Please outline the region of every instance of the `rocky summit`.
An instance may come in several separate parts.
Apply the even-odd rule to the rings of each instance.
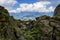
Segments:
[[[60,3],[56,8],[54,12],[54,16],[51,17],[49,16],[44,15],[36,18],[35,20],[30,20],[26,21],[18,20],[14,19],[14,17],[9,15],[9,14],[8,10],[1,6],[0,7],[0,40],[60,40]]]

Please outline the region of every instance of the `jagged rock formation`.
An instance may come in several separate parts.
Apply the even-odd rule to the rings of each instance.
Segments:
[[[42,16],[36,18],[36,20],[31,20],[27,21],[17,20],[12,17],[14,16],[9,16],[9,14],[7,10],[8,9],[3,8],[5,7],[0,6],[0,40],[60,40],[60,16],[58,15],[60,12],[60,6],[57,6],[54,12],[55,13],[53,17],[47,16],[46,15]],[[58,11],[57,12],[57,10],[58,10]],[[57,15],[57,16],[56,17],[56,15]]]
[[[0,6],[0,40],[15,40],[16,39],[15,36],[17,32],[16,32],[17,31],[14,26],[17,26],[14,24],[15,23],[13,19],[14,19],[10,17],[8,12],[7,9],[4,8],[4,7]],[[16,31],[15,30],[16,30]]]
[[[39,21],[37,22],[40,25],[40,29],[44,32],[44,34],[46,34],[50,36],[49,38],[52,40],[52,37],[51,36],[52,36],[53,32],[55,33],[55,35],[57,38],[55,39],[60,40],[60,21],[58,19],[59,19],[58,16],[56,20],[56,17],[43,16],[39,18],[37,21]],[[58,35],[59,37],[57,37]],[[41,19],[39,20],[39,19]],[[46,36],[46,35],[45,36]],[[51,38],[50,37],[51,37]]]
[[[60,16],[60,4],[55,8],[54,15],[55,16]]]

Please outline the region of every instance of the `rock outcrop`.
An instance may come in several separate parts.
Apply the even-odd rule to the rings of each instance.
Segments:
[[[53,17],[48,16],[44,15],[44,16],[37,17],[36,20],[30,20],[26,21],[18,20],[14,19],[13,16],[10,16],[7,10],[8,9],[3,8],[5,7],[0,6],[0,40],[60,40],[60,15],[59,17],[60,13],[59,15],[60,11],[60,5],[58,5],[55,10],[54,13],[55,13]]]
[[[60,4],[55,8],[54,12],[54,16],[60,16]]]

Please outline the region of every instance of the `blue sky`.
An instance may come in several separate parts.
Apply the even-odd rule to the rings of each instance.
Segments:
[[[30,19],[35,19],[37,17],[44,15],[53,16],[54,10],[59,3],[60,5],[60,0],[0,0],[0,5],[5,7],[9,12],[10,15],[12,16],[16,19],[27,19],[25,18]]]

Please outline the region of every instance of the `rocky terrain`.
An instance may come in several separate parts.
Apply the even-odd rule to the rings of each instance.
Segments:
[[[44,15],[36,18],[35,20],[30,20],[26,21],[18,20],[14,19],[13,16],[10,16],[8,10],[1,6],[0,7],[0,40],[60,40],[60,13],[59,15],[60,11],[60,3],[56,8],[54,12],[54,16],[52,17]]]

